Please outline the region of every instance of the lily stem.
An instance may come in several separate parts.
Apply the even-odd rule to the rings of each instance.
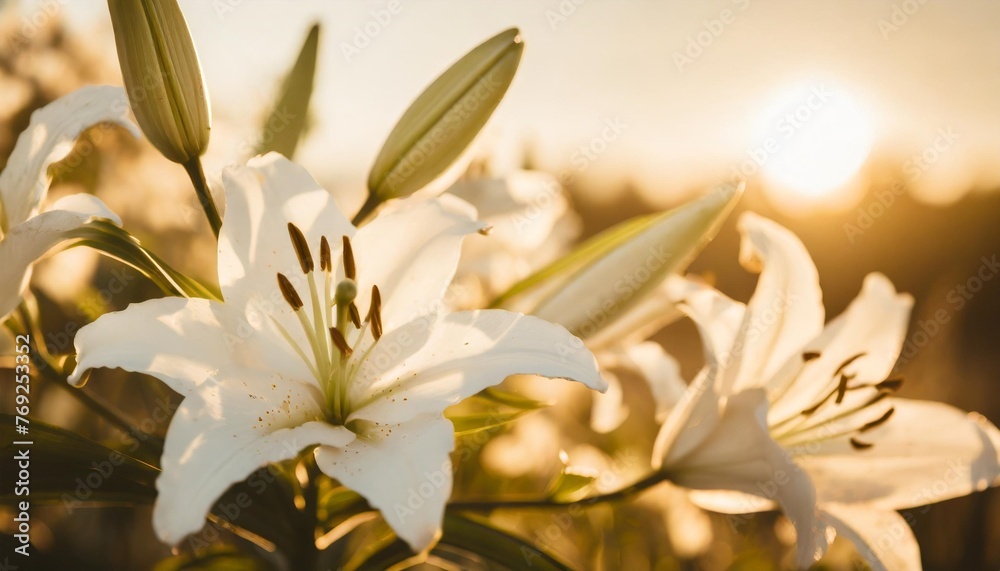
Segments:
[[[656,472],[624,488],[609,493],[592,496],[570,502],[560,501],[550,498],[545,498],[525,500],[465,500],[449,502],[447,508],[455,510],[484,511],[496,509],[548,509],[573,506],[575,505],[582,506],[626,500],[635,495],[668,479],[668,474],[664,472]]]
[[[195,189],[200,203],[205,213],[214,234],[217,239],[222,225],[221,217],[211,194],[203,168],[200,157],[196,156],[187,161],[183,165],[189,176]]]

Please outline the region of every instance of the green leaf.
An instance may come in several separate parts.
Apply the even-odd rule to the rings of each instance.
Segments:
[[[30,467],[30,501],[40,503],[63,502],[69,509],[91,503],[131,504],[152,502],[156,498],[155,480],[159,473],[159,469],[122,451],[114,450],[64,429],[29,418],[28,434],[16,434],[16,418],[3,413],[0,417],[0,434],[4,443],[0,452],[6,459],[15,458],[26,450]],[[12,505],[25,498],[16,494],[14,485],[0,489],[0,503]],[[3,482],[17,481],[17,463],[4,461],[3,466]],[[31,441],[30,445],[14,444],[21,441]]]
[[[223,545],[213,545],[203,552],[195,554],[183,554],[170,557],[161,561],[154,567],[152,571],[263,571],[268,568],[264,563],[240,551],[233,546]]]
[[[566,571],[572,568],[534,543],[493,526],[486,519],[466,514],[446,513],[443,525],[443,535],[437,547],[432,550],[431,554],[448,561],[454,562],[461,569],[461,563],[484,559],[497,565],[485,567],[492,569],[499,565],[507,569],[530,569],[534,571]],[[397,540],[366,560],[358,569],[367,571],[384,569],[412,557],[413,553],[404,542]]]
[[[133,236],[125,230],[111,223],[100,220],[94,220],[67,233],[65,238],[75,241],[68,247],[79,246],[90,247],[124,263],[135,269],[152,281],[166,294],[190,297],[200,297],[208,299],[221,300],[221,294],[180,272],[174,269],[157,256],[148,250]]]
[[[445,416],[454,424],[455,432],[456,436],[463,436],[495,428],[506,424],[532,411],[530,410],[524,410],[506,411],[495,410],[465,414],[453,415],[447,411]]]
[[[552,402],[541,401],[524,397],[515,393],[494,387],[490,387],[475,395],[473,398],[484,400],[489,403],[498,405],[502,405],[522,410],[535,410],[552,406]]]
[[[595,469],[568,465],[568,458],[565,452],[560,452],[560,459],[563,463],[563,470],[550,483],[546,492],[547,497],[558,502],[566,502],[575,499],[588,489],[600,474]]]
[[[309,31],[295,62],[283,83],[278,97],[271,112],[263,126],[255,154],[264,154],[271,151],[280,153],[286,157],[292,158],[300,141],[307,130],[309,105],[314,86],[317,58],[320,24],[314,24]]]
[[[406,110],[388,137],[370,172],[368,187],[370,195],[382,201],[411,194],[441,174],[464,150],[485,124],[505,94],[516,72],[523,50],[519,30],[512,28],[500,33],[472,50],[436,79]]]

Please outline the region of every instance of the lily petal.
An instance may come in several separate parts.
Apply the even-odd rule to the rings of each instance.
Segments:
[[[742,340],[742,345],[733,349],[734,361],[719,385],[721,394],[732,394],[744,388],[757,387],[773,375],[786,360],[800,349],[804,339],[812,339],[822,331],[825,315],[816,268],[802,242],[789,230],[771,221],[747,211],[740,217],[739,228],[742,234],[740,261],[748,270],[761,272],[756,289],[747,307],[738,339]]]
[[[453,185],[447,192],[472,204],[478,212],[480,218],[492,225],[491,238],[516,252],[525,252],[544,246],[555,226],[570,207],[564,191],[555,177],[547,172],[524,170],[517,170],[497,178],[479,178],[460,181]]]
[[[1000,433],[995,426],[977,414],[969,414],[943,403],[902,399],[889,399],[895,411],[889,421],[864,434],[864,440],[874,445],[866,450],[854,450],[845,438],[814,445],[796,460],[814,478],[821,501],[847,504],[863,502],[884,510],[904,509],[938,502],[972,493],[1000,483]]]
[[[251,159],[246,166],[228,168],[222,173],[226,196],[226,209],[220,234],[218,271],[221,289],[226,303],[244,310],[249,320],[256,328],[263,329],[270,325],[268,314],[278,320],[300,345],[307,346],[298,321],[283,299],[276,280],[276,273],[284,273],[304,296],[308,290],[298,259],[289,237],[288,223],[293,223],[303,232],[314,257],[318,256],[321,236],[326,235],[331,244],[338,245],[342,236],[353,236],[356,231],[338,208],[331,194],[320,186],[306,170],[276,152]]]
[[[622,346],[649,338],[653,334],[681,318],[683,314],[676,305],[678,286],[678,281],[684,281],[680,276],[671,275],[639,301],[612,317],[612,321],[599,327],[593,334],[586,339],[588,347],[595,351],[615,346]]]
[[[771,412],[772,423],[794,416],[818,402],[836,388],[840,380],[836,372],[848,359],[861,355],[851,362],[846,372],[856,375],[854,383],[878,383],[890,374],[904,342],[913,299],[910,295],[897,293],[891,282],[882,274],[872,273],[865,278],[861,291],[844,312],[827,324],[822,333],[803,347],[802,352],[819,352],[819,357],[806,364],[804,370],[801,352],[793,354],[769,385],[773,402]],[[813,416],[811,422],[816,423],[856,405],[858,400],[870,398],[870,391],[848,391],[841,405],[820,408]]]
[[[368,434],[343,447],[322,446],[315,452],[317,465],[326,474],[365,497],[373,507],[379,509],[387,523],[416,552],[422,552],[431,546],[440,536],[445,505],[452,489],[452,470],[449,454],[454,447],[454,431],[451,423],[439,415],[423,415],[396,425],[381,425],[369,427]]]
[[[163,470],[157,481],[158,497],[154,507],[153,522],[156,533],[164,542],[175,545],[187,535],[200,529],[213,504],[232,484],[242,481],[255,470],[269,463],[291,459],[308,446],[344,447],[354,440],[355,434],[341,426],[334,426],[319,419],[321,412],[310,387],[286,381],[277,375],[264,376],[245,373],[238,377],[202,386],[183,401],[172,419],[167,434],[161,464]]]
[[[712,432],[687,454],[663,466],[676,484],[692,489],[729,489],[757,495],[776,501],[795,526],[798,538],[796,562],[799,567],[807,567],[826,550],[826,541],[817,519],[815,490],[807,474],[795,465],[781,447],[770,438],[766,421],[767,402],[764,390],[748,389],[729,398]]]
[[[74,340],[79,362],[69,381],[73,384],[79,384],[86,370],[101,367],[116,367],[153,376],[166,383],[170,388],[184,396],[192,394],[200,385],[217,381],[218,377],[254,367],[256,359],[263,359],[269,348],[285,344],[279,340],[259,345],[233,334],[238,328],[229,326],[233,312],[229,306],[208,300],[168,297],[130,305],[126,310],[103,315],[94,322],[80,329]],[[295,371],[287,366],[279,370],[294,378]],[[296,361],[287,360],[293,366]]]
[[[594,393],[593,398],[593,405],[591,411],[590,423],[591,429],[600,434],[607,434],[618,428],[627,418],[629,414],[628,406],[624,402],[624,396],[621,381],[617,375],[604,370],[602,374],[609,388],[603,393]]]
[[[919,549],[916,539],[909,525],[903,517],[895,511],[869,508],[864,506],[835,504],[824,504],[823,509],[823,518],[833,526],[838,534],[843,536],[852,542],[873,571],[918,571],[922,568]]]
[[[389,331],[417,317],[435,314],[442,308],[444,293],[457,268],[463,237],[486,227],[476,219],[476,211],[469,204],[453,196],[443,195],[437,199],[411,199],[402,201],[391,210],[382,213],[358,231],[353,243],[358,272],[359,292],[356,302],[360,308],[367,309],[370,302],[371,286],[377,284],[383,301],[382,320],[385,330]]]
[[[50,250],[64,240],[66,233],[79,227],[96,217],[107,218],[116,223],[121,221],[98,198],[88,195],[70,195],[56,202],[51,210],[33,217],[12,228],[0,242],[0,267],[4,268],[0,276],[0,317],[5,318],[17,306],[29,281],[33,264]]]
[[[0,203],[7,220],[0,221],[0,227],[11,229],[35,214],[46,195],[49,183],[48,166],[64,158],[72,150],[75,139],[86,129],[102,122],[118,123],[138,138],[140,132],[128,118],[129,106],[125,92],[121,87],[107,86],[86,86],[56,100],[32,113],[28,128],[19,136],[5,168],[0,175]]]
[[[553,378],[565,378],[578,381],[595,390],[607,390],[606,382],[599,374],[594,357],[579,340],[562,327],[536,318],[502,310],[484,310],[452,313],[430,324],[423,320],[418,320],[385,335],[377,344],[358,372],[351,396],[353,412],[349,419],[362,419],[391,424],[404,422],[422,413],[442,413],[446,407],[516,374],[532,374]]]
[[[672,409],[679,403],[686,393],[687,385],[682,378],[679,363],[657,343],[648,341],[624,348],[623,352],[630,366],[644,377],[650,387],[655,404],[656,418],[659,422],[664,422]]]

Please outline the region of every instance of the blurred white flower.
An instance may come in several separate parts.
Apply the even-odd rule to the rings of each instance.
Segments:
[[[873,569],[920,569],[919,549],[907,522],[895,511],[964,495],[1000,483],[1000,432],[980,415],[968,414],[944,404],[895,398],[903,379],[890,376],[905,338],[912,297],[897,292],[884,275],[869,274],[859,295],[841,315],[826,325],[816,269],[799,238],[773,222],[748,213],[741,218],[743,266],[761,273],[757,288],[747,306],[702,285],[690,282],[680,305],[699,327],[705,348],[706,365],[663,425],[654,450],[654,464],[669,473],[674,482],[692,489],[691,498],[704,508],[731,514],[758,512],[780,505],[798,530],[798,565],[807,566],[825,550],[827,525],[852,541]]]
[[[40,212],[51,182],[48,169],[51,164],[65,158],[72,149],[76,138],[86,129],[100,123],[111,122],[124,126],[138,136],[138,131],[128,118],[128,106],[123,89],[110,86],[88,86],[73,92],[35,111],[27,129],[19,136],[6,167],[0,175],[0,268],[0,320],[4,319],[17,306],[30,279],[33,264],[66,238],[66,234],[96,217],[120,224],[119,218],[97,198],[88,194],[72,194],[59,199],[44,212]]]
[[[487,237],[467,240],[464,244],[453,290],[456,298],[454,305],[461,308],[485,307],[497,295],[564,253],[581,230],[579,218],[571,208],[567,193],[554,176],[540,171],[515,170],[501,176],[485,175],[459,180],[447,192],[466,201],[477,209],[480,218],[490,229]]]
[[[89,367],[118,367],[155,376],[185,397],[167,432],[153,523],[159,537],[172,545],[198,529],[219,495],[262,465],[293,458],[303,449],[316,445],[315,460],[323,472],[366,497],[404,541],[419,552],[436,542],[453,479],[448,455],[454,445],[453,425],[442,416],[445,408],[517,372],[576,379],[594,389],[605,388],[588,350],[558,351],[576,340],[563,328],[535,318],[500,310],[443,312],[442,297],[455,271],[463,237],[482,228],[469,205],[453,197],[405,203],[356,230],[339,211],[332,198],[305,170],[277,154],[270,154],[228,171],[224,178],[227,206],[219,244],[219,276],[225,304],[202,299],[165,298],[133,305],[121,312],[105,315],[76,335],[79,365],[70,380],[77,383]],[[319,247],[319,272],[310,250]]]

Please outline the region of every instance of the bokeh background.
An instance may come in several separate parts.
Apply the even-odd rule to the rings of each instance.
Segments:
[[[880,270],[917,300],[900,370],[908,379],[901,396],[939,400],[980,413],[1000,425],[1000,267],[1000,3],[988,0],[880,0],[831,2],[788,0],[652,1],[554,0],[492,2],[481,0],[361,1],[193,0],[181,2],[200,54],[212,101],[214,125],[205,169],[212,173],[253,153],[279,84],[313,22],[322,24],[319,62],[308,131],[296,158],[351,208],[361,203],[368,169],[388,131],[408,104],[436,74],[479,41],[510,25],[520,27],[527,46],[517,78],[471,154],[554,172],[568,187],[586,236],[635,214],[667,207],[723,182],[745,178],[748,190],[740,206],[774,218],[800,235],[818,265],[828,316],[837,315],[858,292],[864,275]],[[106,5],[99,1],[0,1],[0,165],[5,159],[31,110],[85,83],[121,83]],[[95,187],[146,244],[182,269],[211,277],[215,263],[208,232],[183,171],[140,143],[125,136],[105,138],[79,167],[57,169],[55,194]],[[54,317],[49,344],[70,346],[65,321],[82,322],[155,293],[145,282],[81,248],[51,258],[37,276],[40,302]],[[911,512],[926,569],[995,569],[1000,567],[1000,492],[992,490]],[[56,566],[74,560],[82,568],[144,568],[168,553],[152,539],[145,509],[107,508],[54,518],[46,540]],[[738,266],[735,215],[692,267],[735,299],[748,300],[756,279]],[[718,547],[683,567],[768,569],[769,551],[746,545]],[[688,376],[698,369],[700,351],[694,329],[681,323],[656,337],[680,358]],[[58,391],[47,398],[44,414],[59,425],[78,425],[100,437],[107,428],[86,426],[86,413]],[[759,545],[781,544],[780,522],[766,513],[753,519]],[[107,296],[103,290],[116,278],[126,286],[126,295]],[[835,568],[853,568],[850,552],[827,563]],[[136,388],[122,385],[107,392],[137,397]],[[85,287],[69,276],[93,275]]]

